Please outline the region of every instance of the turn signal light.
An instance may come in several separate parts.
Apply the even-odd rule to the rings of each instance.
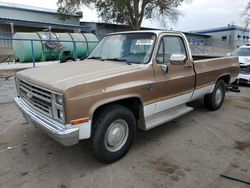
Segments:
[[[82,118],[80,119],[72,120],[71,123],[71,125],[76,125],[84,123],[87,123],[89,120],[89,118]]]

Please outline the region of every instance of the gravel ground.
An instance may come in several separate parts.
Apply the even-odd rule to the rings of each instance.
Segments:
[[[25,63],[11,63],[3,62],[5,63],[0,63],[0,70],[15,70],[31,68],[33,67],[33,63],[32,62],[28,63],[27,62]],[[35,62],[35,65],[36,67],[45,66],[57,64],[60,61],[47,61],[45,62]]]
[[[82,187],[95,187],[106,188],[127,187],[150,188],[154,187],[189,188],[249,188],[249,185],[220,177],[220,174],[229,168],[239,170],[244,176],[250,173],[250,88],[244,87],[239,94],[235,93],[228,93],[222,108],[215,112],[211,112],[205,109],[201,101],[196,101],[192,105],[196,107],[194,111],[182,117],[146,132],[139,132],[134,144],[131,149],[125,157],[119,161],[110,165],[101,164],[92,157],[89,150],[87,141],[83,141],[79,144],[71,147],[64,147],[54,141],[37,129],[32,126],[28,125],[13,103],[0,104],[0,188],[23,187],[23,188],[32,187],[52,187],[59,188]]]
[[[14,97],[17,96],[16,88],[15,84],[14,77],[12,77],[6,80],[4,79],[0,79],[0,103],[3,103],[12,102]]]

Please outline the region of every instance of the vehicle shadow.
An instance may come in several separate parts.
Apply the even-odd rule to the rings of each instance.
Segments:
[[[238,84],[239,87],[250,88],[250,84],[245,84],[242,83]]]
[[[187,124],[193,121],[192,114],[195,114],[197,110],[200,113],[207,113],[208,111],[204,106],[204,104],[203,99],[199,99],[187,104],[191,107],[195,108],[194,109],[193,111],[171,121],[163,124],[150,130],[146,131],[144,131],[138,130],[136,139],[134,145],[135,150],[144,145],[150,144],[150,142],[156,142],[160,141],[163,137],[170,135],[177,131],[180,131],[180,129],[184,129]]]

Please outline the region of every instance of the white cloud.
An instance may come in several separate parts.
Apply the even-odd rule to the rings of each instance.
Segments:
[[[100,19],[99,20],[98,15],[94,8],[90,7],[91,8],[83,6],[82,8],[83,16],[82,21],[95,22],[99,21]]]
[[[192,13],[202,14],[200,15],[205,14],[213,14],[224,15],[228,15],[232,13],[232,11],[224,8],[208,8],[204,10],[196,10]]]
[[[188,31],[209,28],[225,26],[233,22],[235,24],[242,25],[242,19],[239,14],[243,11],[249,0],[192,0],[192,3],[185,3],[177,9],[183,14],[179,18],[178,22],[176,24],[168,23],[168,28],[172,28],[176,30]],[[6,2],[24,4],[32,6],[37,6],[39,7],[57,9],[56,0],[0,0]],[[83,14],[83,21],[99,21],[97,14],[94,9],[90,9],[85,7],[82,8]],[[147,20],[143,22],[143,26],[150,27],[162,27],[158,20],[151,21]]]
[[[178,9],[182,12],[183,16],[180,16],[177,24],[170,24],[170,28],[171,27],[177,30],[181,30],[188,31],[196,30],[208,28],[221,27],[233,23],[238,25],[242,25],[243,19],[239,16],[244,9],[248,2],[248,0],[194,0],[188,4],[184,4]]]
[[[57,0],[1,0],[2,2],[13,3],[18,4],[22,4],[26,5],[39,7],[44,8],[56,9],[57,7]]]

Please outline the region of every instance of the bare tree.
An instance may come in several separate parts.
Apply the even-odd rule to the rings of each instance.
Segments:
[[[85,5],[89,6],[90,4],[94,5],[99,15],[104,21],[109,22],[114,22],[119,23],[126,24],[131,27],[131,29],[135,30],[139,30],[141,26],[142,22],[144,18],[148,19],[157,18],[163,19],[167,18],[171,20],[177,20],[179,13],[177,7],[181,5],[185,0],[58,0],[57,5],[58,3],[58,13],[62,19],[67,19],[68,15],[75,13],[79,8],[80,5]]]
[[[245,9],[242,13],[241,15],[244,19],[245,26],[246,28],[249,27],[250,23],[250,3],[249,1]]]

